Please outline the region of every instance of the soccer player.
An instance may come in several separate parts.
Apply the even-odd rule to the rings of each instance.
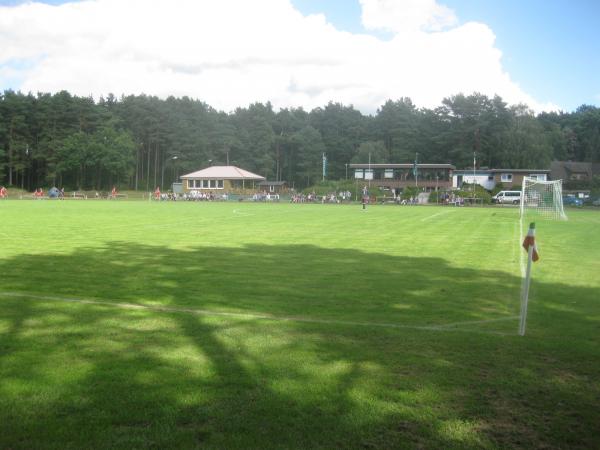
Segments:
[[[3,199],[8,197],[7,189],[4,186],[0,186],[0,199]]]
[[[161,193],[159,187],[157,186],[154,192],[155,200],[160,200]]]
[[[117,192],[116,188],[114,185],[111,192],[111,198],[114,199],[116,198]]]

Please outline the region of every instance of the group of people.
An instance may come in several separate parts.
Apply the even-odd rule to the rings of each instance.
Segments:
[[[43,198],[44,194],[43,189],[41,188],[37,188],[32,195],[35,199],[39,199]]]
[[[278,193],[273,194],[269,192],[264,191],[260,193],[256,193],[252,196],[252,200],[255,201],[273,202],[274,201],[278,202],[280,199],[280,197]]]
[[[155,201],[176,201],[180,200],[187,201],[226,201],[229,197],[227,193],[225,193],[218,195],[212,192],[213,191],[207,192],[193,190],[189,192],[181,194],[173,193],[174,192],[162,193],[159,187],[157,187],[154,192],[153,197]]]
[[[440,200],[442,204],[452,205],[459,206],[464,206],[464,198],[461,197],[452,193],[445,193],[440,196]]]
[[[209,201],[228,200],[228,194],[226,193],[219,195],[216,194],[211,191],[210,192],[196,191],[195,190],[184,194],[180,197],[186,201]],[[172,194],[173,198],[171,199],[177,200],[177,194]]]
[[[308,194],[300,193],[296,193],[292,194],[290,199],[291,203],[310,203],[319,202],[324,204],[327,203],[341,203],[352,200],[352,195],[350,191],[342,191],[340,192],[331,192],[324,195],[319,196],[314,192]]]

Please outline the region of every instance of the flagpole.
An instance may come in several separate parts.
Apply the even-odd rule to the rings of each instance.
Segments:
[[[418,188],[418,153],[417,151],[415,158],[414,168],[415,182],[415,187]]]
[[[519,336],[525,336],[528,301],[531,279],[531,269],[533,261],[533,254],[535,246],[530,244],[527,250],[528,254],[528,258],[524,282],[522,287],[521,300],[520,322],[519,325]],[[535,229],[535,222],[530,224],[529,232]]]
[[[475,193],[476,173],[476,152],[473,152],[474,157],[473,158],[473,186],[472,184],[473,190],[473,197],[475,197]]]

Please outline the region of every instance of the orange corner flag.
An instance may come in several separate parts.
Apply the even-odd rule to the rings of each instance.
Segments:
[[[528,252],[530,247],[533,246],[532,256],[532,260],[535,262],[539,260],[539,255],[537,251],[537,247],[535,241],[535,223],[531,222],[527,235],[524,240],[522,245],[524,249]]]

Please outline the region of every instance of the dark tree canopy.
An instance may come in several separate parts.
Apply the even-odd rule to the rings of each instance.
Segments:
[[[572,113],[554,112],[536,115],[525,105],[508,106],[499,96],[491,98],[478,93],[457,95],[444,99],[440,107],[433,109],[417,108],[408,97],[385,102],[373,116],[363,114],[351,106],[332,102],[308,112],[299,107],[274,111],[271,104],[256,103],[229,113],[218,111],[201,101],[186,97],[161,99],[147,95],[100,98],[96,103],[92,98],[74,96],[65,91],[54,94],[26,94],[7,90],[0,95],[0,184],[32,190],[41,186],[65,186],[70,189],[106,189],[115,184],[124,188],[149,190],[158,185],[166,187],[180,174],[210,165],[236,165],[258,173],[272,180],[284,180],[298,188],[320,181],[322,154],[327,154],[329,179],[341,179],[347,175],[347,164],[357,162],[406,163],[413,161],[417,152],[422,163],[451,163],[460,168],[471,167],[475,151],[479,165],[498,168],[548,168],[552,159],[597,162],[600,158],[600,108],[584,104]]]

